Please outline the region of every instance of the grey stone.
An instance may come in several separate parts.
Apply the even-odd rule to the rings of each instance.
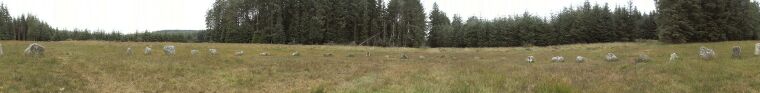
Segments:
[[[244,51],[239,51],[234,54],[236,56],[243,56],[244,55]]]
[[[614,62],[618,61],[618,57],[614,54],[612,53],[608,53],[605,58],[606,58],[606,61],[610,62]]]
[[[29,45],[24,51],[25,54],[29,56],[44,56],[45,48],[45,47],[41,45],[36,43],[33,43]]]
[[[291,56],[300,56],[300,54],[297,50],[296,52],[291,53]]]
[[[637,63],[641,63],[650,62],[651,60],[649,56],[644,54],[640,54],[639,57],[634,61]]]
[[[716,55],[714,51],[714,50],[711,49],[703,46],[700,49],[699,53],[700,57],[704,60],[712,60],[715,56]]]
[[[732,58],[741,58],[741,47],[739,46],[735,46],[731,49],[732,53]]]
[[[176,47],[172,45],[167,45],[169,46],[165,46],[164,45],[163,50],[165,54],[165,55],[172,56],[176,54]]]
[[[576,58],[576,62],[581,63],[585,62],[586,60],[586,58],[582,56],[577,56]]]
[[[4,55],[2,44],[0,44],[0,56]]]
[[[268,52],[263,52],[258,55],[262,56],[270,56],[272,55]]]
[[[211,54],[213,56],[218,54],[218,53],[217,49],[209,49],[210,56]]]
[[[191,51],[191,55],[196,55],[200,54],[200,51],[198,50],[194,49],[192,50]]]
[[[551,61],[552,59],[552,62],[564,62],[565,61],[564,57],[560,56],[554,56],[556,57],[552,57]]]
[[[755,53],[753,53],[757,56],[760,56],[760,43],[757,43],[755,46]]]

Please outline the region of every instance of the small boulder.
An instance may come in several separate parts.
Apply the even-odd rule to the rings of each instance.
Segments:
[[[263,52],[258,55],[262,56],[270,56],[272,55],[268,52]]]
[[[586,60],[586,58],[582,56],[577,56],[576,58],[576,62],[581,63],[585,62]]]
[[[132,55],[133,54],[132,49],[133,48],[127,48],[126,53],[128,55]]]
[[[610,62],[614,62],[618,61],[618,57],[614,54],[612,53],[608,53],[605,58],[606,58],[606,61]]]
[[[535,61],[535,60],[534,56],[528,56],[526,60],[528,63],[534,63]]]
[[[291,56],[300,56],[300,54],[297,50],[296,52],[291,53]]]
[[[714,58],[716,54],[715,54],[714,50],[711,49],[703,46],[700,49],[699,53],[700,57],[704,60],[710,60]]]
[[[649,56],[644,54],[640,54],[639,57],[634,61],[637,63],[644,63],[652,61],[651,60]]]
[[[163,49],[166,55],[171,56],[175,55],[176,53],[176,47],[172,45],[167,45],[169,46],[164,46]]]
[[[209,52],[211,56],[217,55],[218,53],[217,49],[209,49]]]
[[[565,61],[564,57],[560,56],[554,56],[556,57],[552,57],[551,61],[552,59],[552,62],[564,62]]]
[[[323,54],[323,57],[331,57],[335,56],[331,53],[327,53]]]
[[[45,47],[41,45],[36,43],[33,43],[29,45],[24,51],[25,54],[29,56],[44,56],[45,48]]]
[[[197,50],[193,49],[192,51],[191,49],[191,54],[194,55],[198,55],[199,54],[199,50]]]
[[[239,51],[235,53],[235,56],[243,56],[244,55],[244,51]]]

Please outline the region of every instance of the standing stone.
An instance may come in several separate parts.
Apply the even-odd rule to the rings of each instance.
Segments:
[[[132,49],[133,48],[127,48],[126,53],[128,55],[132,55],[133,54]]]
[[[535,60],[534,56],[527,56],[529,57],[525,60],[529,63],[534,63],[535,61]]]
[[[4,55],[2,44],[0,44],[0,56]]]
[[[145,47],[144,52],[145,55],[151,55],[152,48],[148,47]]]
[[[2,44],[0,44],[0,56],[4,55]]]
[[[735,58],[741,58],[741,47],[739,46],[735,46],[731,49],[732,51],[732,57]]]
[[[618,57],[614,54],[612,53],[608,53],[606,56],[606,61],[610,62],[614,62],[618,61]]]
[[[169,46],[164,46],[163,49],[164,53],[169,56],[172,56],[176,54],[176,47],[172,45],[167,45]]]
[[[702,46],[700,49],[699,53],[700,57],[704,60],[710,60],[714,58],[715,57],[715,53],[714,50],[710,49],[706,47]]]
[[[643,63],[651,61],[651,60],[649,56],[644,54],[640,54],[639,57],[634,61],[637,63]]]
[[[45,47],[41,45],[36,43],[33,43],[29,45],[24,51],[24,52],[26,55],[35,56],[44,56],[45,48]]]
[[[585,60],[585,57],[581,56],[577,56],[576,58],[576,62],[581,63],[585,62],[586,58]]]
[[[677,54],[678,53],[673,53],[670,55],[669,62],[674,62],[678,60],[679,58]]]
[[[760,56],[760,43],[757,43],[755,46],[755,54],[756,56]]]

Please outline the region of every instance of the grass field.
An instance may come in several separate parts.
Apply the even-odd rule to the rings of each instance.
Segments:
[[[26,57],[21,54],[24,47],[33,42],[21,41],[0,41],[4,48],[5,55],[0,56],[0,92],[10,93],[21,92],[42,92],[46,93],[61,92],[83,93],[122,92],[168,92],[191,93],[206,92],[239,93],[262,92],[289,93],[319,92],[336,93],[420,93],[468,93],[521,92],[562,93],[566,92],[597,93],[704,92],[708,93],[721,92],[735,93],[748,92],[760,92],[760,56],[752,56],[753,44],[760,41],[743,41],[670,45],[653,42],[626,43],[584,44],[543,47],[483,48],[392,48],[345,46],[298,45],[240,44],[194,43],[149,43],[85,41],[38,42],[47,47],[47,55],[42,58]],[[719,59],[708,61],[698,60],[697,51],[700,46],[705,46],[715,49]],[[731,59],[729,49],[736,45],[742,46],[744,59]],[[162,45],[176,45],[178,54],[174,56],[166,56],[159,50]],[[632,61],[640,54],[647,54],[653,58],[653,62],[636,64]],[[606,62],[602,60],[607,52],[614,52],[622,59],[618,62]],[[550,56],[563,55],[571,61],[561,63],[549,63]],[[679,53],[682,59],[677,62],[666,62],[671,52]],[[146,46],[151,46],[154,50],[151,56],[142,55],[142,48]],[[576,63],[572,61],[578,55],[588,57],[589,61],[585,63]],[[208,56],[207,48],[215,48],[220,50],[221,55]],[[526,63],[525,58],[530,55],[537,56],[538,63]],[[126,47],[134,47],[136,55],[125,55]],[[189,53],[192,48],[202,50],[202,55],[194,56]],[[245,51],[246,55],[239,57],[232,55],[237,50]],[[334,53],[335,57],[322,57],[323,53]],[[409,55],[410,59],[399,59],[402,53]],[[302,56],[289,56],[294,51],[299,51]],[[258,56],[262,52],[269,52],[273,56]],[[372,56],[364,56],[367,51],[371,52]],[[350,53],[356,57],[347,57]]]

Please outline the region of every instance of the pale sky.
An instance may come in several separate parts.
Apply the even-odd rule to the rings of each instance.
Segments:
[[[124,33],[130,33],[147,30],[151,31],[172,29],[193,30],[205,29],[205,14],[215,0],[0,0],[3,3],[7,5],[11,14],[15,17],[25,14],[31,14],[35,15],[55,28],[66,29],[72,29],[76,28],[83,29],[113,31],[113,30],[120,31]],[[437,2],[442,10],[448,13],[450,18],[454,14],[458,14],[464,18],[471,16],[477,16],[488,19],[505,16],[520,14],[526,11],[537,15],[548,16],[558,12],[565,7],[581,5],[584,0],[422,0],[425,9],[429,12],[432,8],[433,3]],[[655,9],[654,0],[633,0],[634,5],[638,7],[640,11],[651,11]],[[588,0],[593,3],[609,3],[611,7],[626,5],[631,0]]]

